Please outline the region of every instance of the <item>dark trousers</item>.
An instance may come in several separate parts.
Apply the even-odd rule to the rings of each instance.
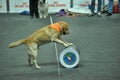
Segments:
[[[30,14],[30,16],[34,17],[32,16],[36,15],[34,16],[38,17],[38,0],[29,0],[29,4]]]
[[[95,8],[95,1],[97,0],[92,0],[91,3],[91,11],[94,12]],[[101,10],[101,0],[98,0],[98,3],[97,12],[100,12]]]

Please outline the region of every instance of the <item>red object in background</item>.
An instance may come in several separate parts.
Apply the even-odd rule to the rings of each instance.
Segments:
[[[118,4],[117,4],[113,6],[113,13],[119,13],[119,8]]]

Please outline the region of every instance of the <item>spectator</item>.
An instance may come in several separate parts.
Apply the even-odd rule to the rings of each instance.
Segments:
[[[34,14],[37,19],[39,15],[38,14],[38,0],[29,0],[29,5],[31,20],[34,16]]]
[[[111,16],[113,11],[114,0],[109,0],[108,6],[108,10],[106,16]],[[118,0],[119,10],[120,13],[120,0]]]
[[[95,11],[94,13],[95,9],[95,1],[97,0],[91,0],[91,8],[90,6],[91,14],[90,12],[89,16],[95,16]],[[97,16],[99,16],[100,18],[101,14],[101,0],[98,0],[98,4],[97,11]]]

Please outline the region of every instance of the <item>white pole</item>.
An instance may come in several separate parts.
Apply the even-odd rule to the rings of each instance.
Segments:
[[[56,55],[58,67],[58,73],[60,77],[60,70],[59,63],[58,52],[57,45],[58,44],[54,43]],[[51,15],[50,18],[51,24],[53,24],[53,21]]]

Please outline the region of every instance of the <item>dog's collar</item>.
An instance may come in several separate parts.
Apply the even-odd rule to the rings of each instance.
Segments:
[[[59,23],[53,23],[55,24],[51,24],[51,28],[52,28],[58,31],[59,32],[61,32],[61,27]]]

